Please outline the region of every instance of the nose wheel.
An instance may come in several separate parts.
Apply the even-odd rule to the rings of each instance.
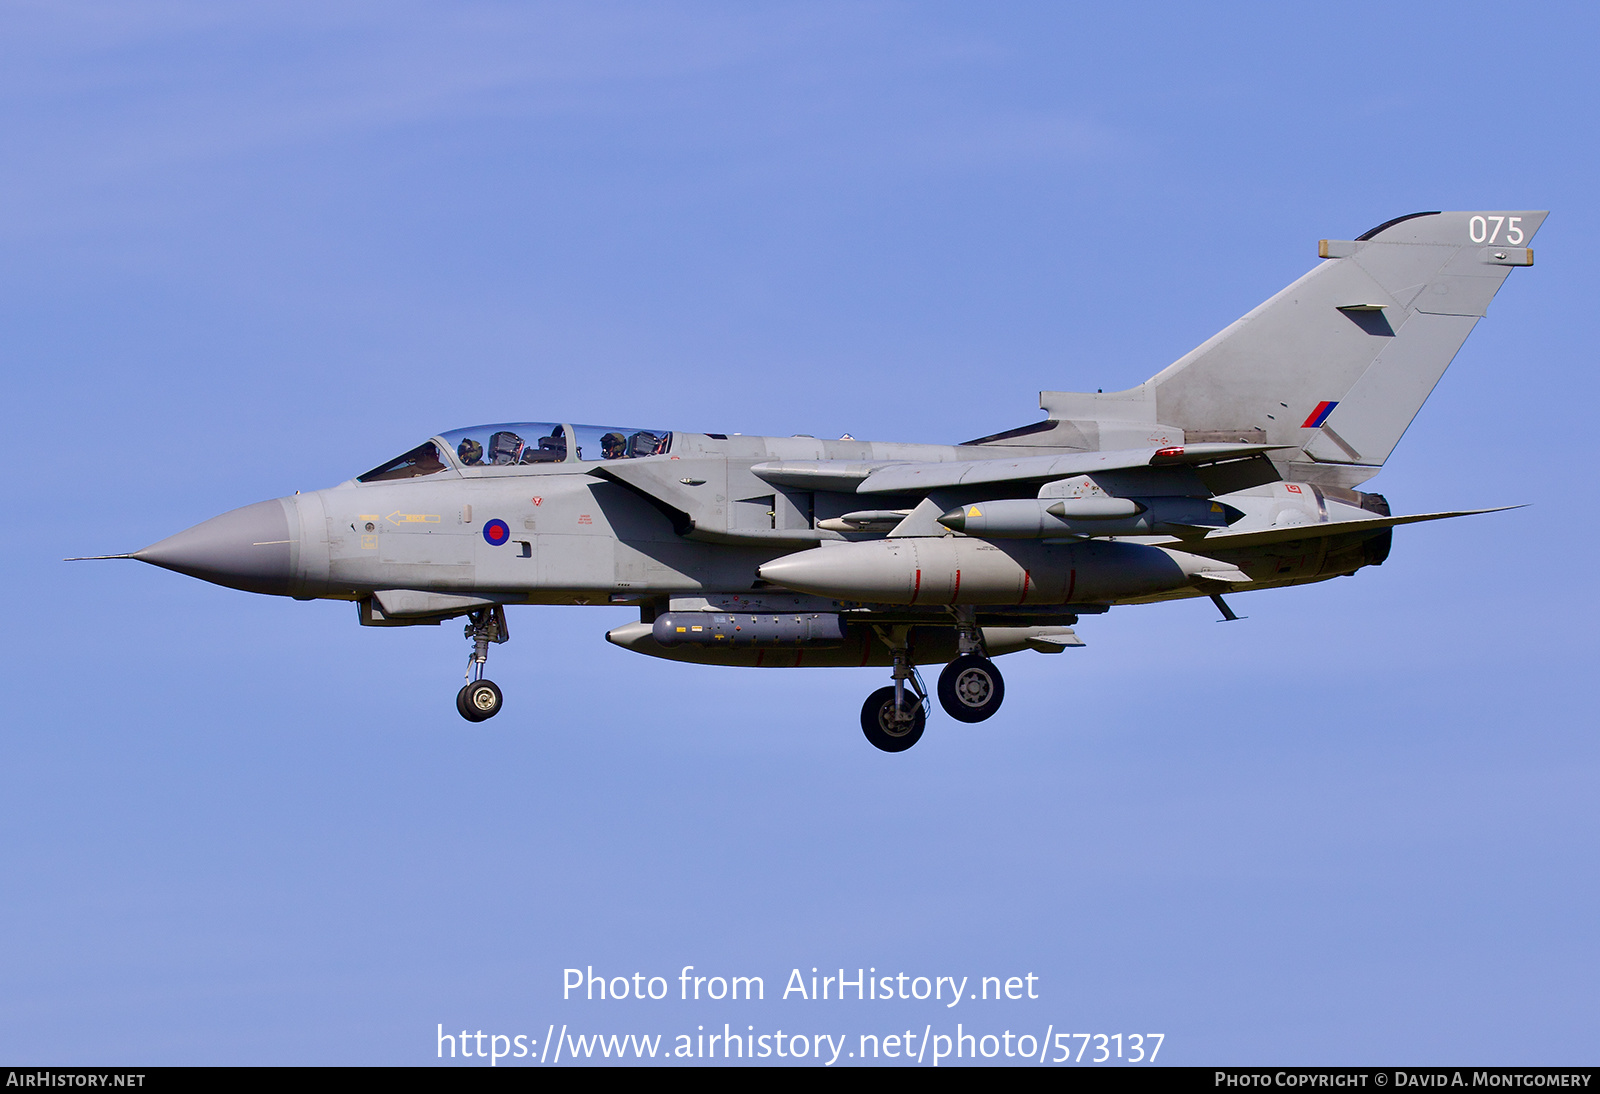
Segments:
[[[509,634],[503,606],[497,605],[471,613],[465,627],[465,637],[473,641],[473,650],[470,656],[466,684],[458,693],[456,703],[458,711],[462,717],[471,722],[480,722],[492,717],[500,711],[503,699],[500,689],[491,681],[483,678],[490,643],[502,643],[508,640]]]
[[[1004,683],[1000,672],[991,660],[978,654],[965,654],[957,658],[945,667],[939,677],[937,691],[941,705],[949,715],[959,721],[973,723],[984,721],[998,711],[1004,696]]]
[[[484,721],[498,713],[502,704],[502,693],[496,684],[486,678],[466,684],[457,694],[457,707],[460,714],[466,719],[473,722]]]

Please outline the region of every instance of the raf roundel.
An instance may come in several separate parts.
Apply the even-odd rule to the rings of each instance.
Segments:
[[[503,520],[493,519],[486,523],[483,529],[483,536],[490,545],[497,546],[503,545],[509,541],[509,527]]]

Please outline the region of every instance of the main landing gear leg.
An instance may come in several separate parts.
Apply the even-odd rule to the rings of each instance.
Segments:
[[[879,638],[890,648],[893,659],[893,684],[873,692],[866,700],[861,713],[862,729],[869,742],[887,753],[906,751],[919,740],[925,728],[927,695],[911,661],[908,637],[911,628],[904,626],[874,627]]]
[[[974,723],[985,720],[998,711],[1004,696],[1004,682],[999,670],[983,651],[981,632],[976,623],[976,614],[973,609],[957,607],[955,611],[958,633],[958,657],[941,672],[938,683],[938,693],[941,705],[950,716],[960,721]]]
[[[465,628],[465,636],[473,641],[473,651],[470,656],[467,677],[468,683],[458,692],[457,707],[460,714],[469,721],[480,722],[496,715],[502,706],[502,692],[492,681],[483,678],[490,643],[502,643],[508,640],[509,634],[503,606],[496,605],[472,613]]]

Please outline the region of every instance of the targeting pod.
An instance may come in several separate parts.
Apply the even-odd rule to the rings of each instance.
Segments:
[[[937,520],[944,527],[976,537],[1029,539],[1074,536],[1102,536],[1172,534],[1227,526],[1245,515],[1240,510],[1208,498],[1172,496],[1135,498],[1097,496],[1065,499],[1007,499],[969,504],[949,510]]]
[[[657,616],[652,626],[652,636],[659,645],[670,648],[680,645],[775,648],[786,647],[833,647],[843,645],[846,640],[846,624],[837,613],[758,613],[752,614],[695,611],[665,613]]]

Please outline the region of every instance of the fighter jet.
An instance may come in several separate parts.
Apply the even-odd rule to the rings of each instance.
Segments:
[[[1226,595],[1327,580],[1384,563],[1396,525],[1467,515],[1464,511],[1393,515],[1384,496],[1356,489],[1377,473],[1513,267],[1532,265],[1530,243],[1546,212],[1420,212],[1388,221],[1352,240],[1321,240],[1314,269],[1144,383],[1122,392],[1041,392],[1042,420],[954,445],[751,436],[543,421],[495,424],[444,431],[339,486],[247,505],[124,556],[225,586],[274,596],[352,601],[362,626],[428,626],[463,617],[471,651],[456,709],[474,723],[501,711],[502,691],[484,675],[489,645],[507,641],[509,604],[635,605],[640,620],[610,630],[606,638],[629,651],[680,661],[753,667],[888,666],[892,682],[868,695],[859,720],[868,742],[887,753],[907,750],[923,736],[931,700],[918,666],[942,665],[935,692],[950,717],[974,724],[997,714],[1006,690],[995,657],[1024,650],[1055,654],[1080,645],[1078,620],[1121,606],[1206,596],[1231,621]]]

